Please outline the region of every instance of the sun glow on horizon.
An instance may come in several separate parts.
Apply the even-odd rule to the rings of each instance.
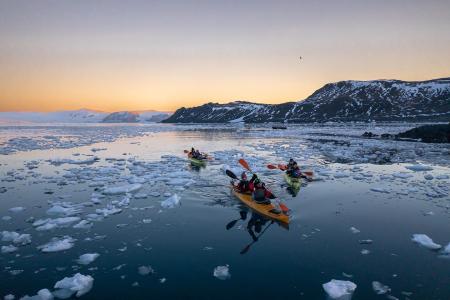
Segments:
[[[53,5],[49,2],[0,1],[0,35],[2,39],[0,46],[0,111],[50,111],[86,108],[108,112],[127,110],[149,110],[174,111],[179,108],[195,106],[210,102],[224,103],[239,100],[271,104],[303,100],[326,83],[344,80],[372,80],[376,79],[425,80],[450,76],[450,42],[448,29],[450,24],[450,3],[435,1],[428,2],[412,1],[408,7],[393,1],[388,7],[382,2],[363,1],[335,2],[285,1],[281,3],[271,1],[217,2],[206,3],[200,7],[195,1],[132,1],[134,5],[113,1],[85,1],[63,2]]]

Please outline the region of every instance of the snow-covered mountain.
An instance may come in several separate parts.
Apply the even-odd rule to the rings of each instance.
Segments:
[[[154,111],[135,111],[129,112],[127,111],[110,113],[85,109],[78,110],[74,110],[50,112],[0,112],[0,124],[17,123],[98,123],[102,122],[107,123],[121,123],[128,122],[132,123],[139,122],[159,122],[170,116],[170,113]]]
[[[294,123],[305,122],[350,121],[445,121],[450,120],[450,78],[443,78],[434,80],[415,82],[409,82],[397,80],[345,81],[327,84],[303,101],[286,103],[277,105],[259,104],[239,101],[226,104],[209,103],[201,106],[190,108],[182,108],[178,110],[164,122],[199,123],[243,122],[251,123],[270,122],[290,122]]]
[[[52,112],[0,112],[0,120],[4,122],[20,122],[43,123],[92,123],[99,122],[108,115],[108,113],[86,109],[81,109],[79,110],[58,111]]]
[[[171,114],[164,112],[153,111],[128,111],[116,112],[112,113],[105,117],[102,121],[104,123],[136,123],[141,122],[145,123],[152,122],[159,122],[163,120],[168,118]]]

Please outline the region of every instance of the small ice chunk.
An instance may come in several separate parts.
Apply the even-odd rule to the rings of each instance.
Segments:
[[[81,221],[73,226],[73,228],[78,229],[90,229],[93,225],[93,223],[86,220],[81,220]]]
[[[153,221],[149,218],[147,219],[143,219],[142,222],[146,224],[150,223]]]
[[[390,290],[389,286],[383,285],[381,282],[375,281],[372,282],[372,287],[375,293],[379,295],[388,293],[391,289]]]
[[[374,192],[384,193],[388,193],[390,192],[386,189],[381,187],[374,187],[369,189]]]
[[[73,247],[74,245],[75,239],[74,239],[69,236],[65,236],[61,238],[54,238],[49,242],[43,245],[37,247],[43,252],[54,252],[67,250]]]
[[[330,298],[334,299],[338,299],[345,296],[350,296],[354,291],[357,287],[358,286],[354,283],[350,281],[345,281],[332,279],[331,281],[326,283],[322,285],[324,287],[323,288]]]
[[[166,282],[166,278],[160,278],[159,282],[160,280],[160,284],[161,282],[162,284]]]
[[[213,274],[213,276],[221,280],[225,280],[230,278],[231,276],[230,272],[229,271],[229,265],[224,265],[226,266],[218,266],[214,269]]]
[[[26,208],[20,206],[18,207],[14,207],[9,209],[10,212],[16,213],[24,211],[25,209]]]
[[[417,164],[416,165],[412,165],[404,167],[406,168],[413,171],[428,171],[433,170],[433,168],[429,166]]]
[[[11,294],[7,294],[9,295],[5,295],[3,299],[6,300],[14,300],[15,298],[15,296]]]
[[[361,252],[362,255],[366,255],[370,254],[370,251],[367,249],[362,249]]]
[[[413,241],[429,249],[436,250],[440,249],[442,246],[433,242],[433,241],[430,237],[425,234],[413,234],[412,241]]]
[[[444,248],[443,252],[447,254],[450,254],[450,243]]]
[[[138,273],[143,276],[150,274],[151,274],[155,273],[154,269],[150,266],[140,266],[138,269]]]
[[[10,253],[14,252],[18,250],[18,248],[13,245],[9,245],[7,246],[2,246],[1,249],[1,253]]]
[[[434,178],[433,175],[429,174],[425,174],[424,177],[426,180],[432,180]]]
[[[354,234],[360,233],[360,230],[354,227],[350,227],[350,231]]]
[[[358,241],[360,245],[361,244],[372,244],[373,242],[374,241],[370,239],[366,239],[364,240],[360,240]]]
[[[54,288],[59,289],[57,292],[61,294],[70,294],[69,297],[75,293],[76,293],[77,298],[89,292],[92,288],[94,279],[89,275],[83,275],[78,273],[71,277],[66,277],[55,284]]]
[[[42,289],[38,291],[37,295],[29,297],[28,295],[21,298],[20,300],[53,300],[54,298],[53,294],[47,289]]]
[[[12,242],[17,245],[25,245],[31,243],[31,235],[29,234],[20,234],[16,232],[11,231],[3,231],[2,234],[2,241],[11,242]]]
[[[131,184],[114,187],[108,187],[103,190],[103,193],[107,195],[113,195],[131,193],[137,191],[142,188],[142,184],[135,183],[137,184]]]
[[[413,177],[413,175],[408,173],[402,172],[398,172],[400,173],[393,173],[392,176],[397,178],[406,179],[412,177]]]
[[[7,215],[5,216],[3,216],[2,219],[4,221],[8,221],[12,219],[12,217]]]
[[[181,205],[180,198],[177,194],[174,194],[174,195],[161,202],[161,206],[164,208],[173,208],[177,206]]]
[[[158,192],[154,191],[154,192],[149,193],[150,196],[155,197],[159,197],[161,194]]]
[[[82,255],[81,255],[77,261],[77,263],[84,265],[87,265],[91,263],[96,259],[98,258],[100,254],[96,253],[87,253]]]

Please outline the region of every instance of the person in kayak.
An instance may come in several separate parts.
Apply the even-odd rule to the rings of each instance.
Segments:
[[[249,181],[247,178],[247,176],[245,172],[242,172],[241,176],[241,180],[239,181],[238,188],[241,193],[252,193],[254,189],[254,182],[257,177],[255,173]]]
[[[291,169],[289,173],[288,174],[290,177],[295,178],[300,178],[301,176],[301,172],[299,167],[295,161],[294,164]]]
[[[261,182],[257,177],[254,181],[254,189],[252,195],[254,200],[259,204],[271,204],[270,198],[271,196],[271,192],[265,187],[265,183]]]

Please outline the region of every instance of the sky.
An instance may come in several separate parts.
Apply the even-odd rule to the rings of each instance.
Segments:
[[[251,1],[239,0],[216,1],[166,0],[158,1],[72,0],[0,0],[0,111],[49,111],[85,108],[107,111],[155,109],[169,111],[210,102],[224,103],[237,100],[272,103],[302,100],[326,83],[347,80],[397,79],[416,81],[450,76],[450,1],[386,0],[369,1],[361,0],[281,1]]]

